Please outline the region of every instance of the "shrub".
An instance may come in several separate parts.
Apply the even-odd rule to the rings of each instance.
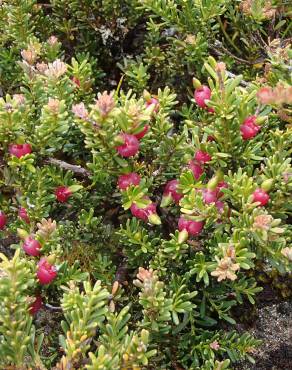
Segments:
[[[236,332],[234,309],[244,303],[255,304],[256,294],[262,290],[257,280],[258,271],[285,276],[291,272],[291,237],[289,196],[291,191],[291,89],[287,61],[291,52],[285,40],[287,29],[284,21],[275,23],[274,30],[281,32],[282,41],[267,49],[265,74],[257,76],[243,63],[235,67],[224,45],[227,41],[237,54],[247,53],[253,62],[262,46],[246,43],[238,50],[239,30],[251,28],[259,38],[266,29],[266,21],[275,9],[273,16],[285,15],[286,9],[266,6],[261,10],[257,0],[249,10],[246,0],[238,7],[233,1],[146,1],[141,2],[100,2],[52,1],[48,4],[38,4],[33,1],[4,1],[0,15],[0,24],[7,26],[0,42],[3,48],[0,66],[4,95],[0,99],[1,185],[0,206],[0,257],[0,362],[2,367],[73,369],[176,369],[231,369],[233,364],[243,359],[253,362],[253,352],[261,342],[249,334]],[[115,62],[107,43],[102,38],[105,23],[110,25],[113,40],[121,28],[119,17],[126,13],[129,28],[147,19],[146,44],[136,61],[125,59],[118,64],[125,74],[114,89],[103,78],[98,65],[106,72]],[[222,57],[220,61],[209,55],[220,38]],[[54,328],[48,337],[46,324]],[[182,79],[179,88],[173,78]],[[250,30],[246,37],[253,38]]]

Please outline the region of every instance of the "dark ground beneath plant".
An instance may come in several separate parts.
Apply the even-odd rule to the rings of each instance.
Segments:
[[[259,295],[255,306],[247,305],[238,306],[235,310],[234,314],[237,320],[242,322],[236,325],[236,330],[243,333],[247,331],[255,337],[263,341],[262,345],[252,354],[256,362],[254,366],[248,361],[233,365],[233,369],[238,370],[292,370],[292,299],[282,299],[277,290],[273,289],[267,284]],[[62,334],[60,327],[58,333],[56,333],[57,322],[61,320],[62,316],[61,312],[55,312],[47,309],[39,312],[36,323],[37,326],[45,326],[46,339],[58,341],[58,334]],[[49,356],[51,351],[45,352],[42,355]],[[55,339],[51,338],[53,334]],[[233,327],[228,329],[235,329]]]
[[[259,296],[257,307],[254,312],[250,312],[250,318],[253,318],[248,323],[238,325],[238,331],[247,331],[258,339],[261,339],[264,343],[252,354],[256,362],[254,366],[248,362],[242,362],[233,368],[237,370],[288,370],[292,369],[292,299],[283,300],[272,288],[267,285]]]

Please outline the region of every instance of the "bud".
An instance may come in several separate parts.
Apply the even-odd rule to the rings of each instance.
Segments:
[[[34,49],[30,48],[21,51],[21,55],[22,57],[27,63],[32,65],[35,61],[37,57],[36,51]]]
[[[84,104],[85,103],[80,103],[72,106],[72,111],[76,117],[86,120],[88,118],[89,114]]]
[[[20,239],[26,239],[29,235],[27,231],[23,229],[19,228],[17,228],[17,235],[18,235]]]
[[[215,175],[214,177],[210,179],[207,185],[207,189],[211,190],[215,190],[218,184],[219,180]]]
[[[47,262],[51,265],[55,265],[54,264],[56,260],[56,255],[54,254],[52,254],[46,258]]]
[[[108,93],[106,92],[108,91],[104,91],[101,95],[101,93],[98,93],[98,98],[96,101],[96,106],[98,109],[102,118],[105,118],[114,108],[115,107],[114,92]]]
[[[194,89],[199,88],[202,86],[200,81],[198,79],[194,78],[192,79],[193,87],[196,88]]]
[[[141,239],[141,232],[136,232],[134,235],[134,239],[138,241],[139,240]]]
[[[47,105],[47,107],[51,112],[52,113],[55,115],[57,115],[59,113],[60,107],[60,101],[59,99],[49,98]]]
[[[274,181],[273,179],[268,179],[264,181],[263,182],[261,185],[261,187],[264,191],[269,192],[271,189],[273,185]]]
[[[186,229],[183,229],[183,230],[179,232],[178,239],[178,243],[181,244],[185,242],[188,238],[188,233]]]
[[[4,108],[6,111],[6,112],[11,113],[13,112],[13,107],[11,103],[5,103]]]
[[[216,351],[220,348],[220,346],[217,340],[216,340],[211,343],[210,344],[210,348]]]
[[[42,62],[41,63],[37,63],[36,66],[37,70],[41,73],[43,74],[48,69],[48,65],[46,63]]]
[[[273,87],[267,86],[260,88],[257,93],[257,97],[259,102],[262,104],[267,105],[265,104],[270,104],[274,103],[275,98],[274,95],[275,95],[272,88]]]
[[[151,94],[146,90],[144,90],[143,93],[143,97],[145,100],[147,102],[151,100]]]
[[[282,255],[283,255],[290,261],[292,261],[292,247],[285,247],[285,248],[281,250]]]
[[[216,69],[215,67],[216,72],[221,73],[225,72],[226,68],[226,66],[224,62],[220,62],[216,64]]]
[[[196,36],[194,35],[188,34],[185,39],[186,40],[184,40],[186,44],[195,45],[197,40]]]
[[[141,338],[144,344],[147,344],[149,339],[149,332],[147,330],[143,329],[141,331]]]
[[[124,353],[126,354],[123,354],[123,359],[126,363],[129,359],[129,358],[128,354]]]
[[[117,292],[119,288],[119,283],[120,282],[116,281],[113,283],[112,290],[112,295],[116,295]]]
[[[53,62],[54,63],[50,63],[49,62],[48,67],[44,73],[46,73],[44,74],[50,78],[54,78],[57,79],[66,73],[67,69],[67,65],[59,59],[58,59]]]
[[[217,177],[219,182],[223,180],[224,176],[224,174],[221,169],[220,169],[216,171],[216,177]]]
[[[208,58],[208,62],[214,70],[215,68],[216,70],[217,63],[214,57],[210,56]]]
[[[21,105],[25,104],[25,98],[23,94],[14,94],[13,96],[13,100],[18,104],[16,105]]]
[[[122,145],[126,142],[125,141],[122,135],[119,135],[115,137],[113,141],[114,142],[114,146]]]
[[[223,180],[223,173],[219,168],[218,172],[217,170],[215,176],[212,176],[214,177],[210,179],[207,185],[207,188],[211,190],[215,190],[215,189],[217,186],[219,182]]]
[[[51,35],[47,41],[50,46],[55,46],[58,42],[58,38],[56,36],[52,35],[52,37]]]
[[[265,123],[267,121],[268,117],[269,116],[258,116],[255,121],[256,124],[261,125]]]
[[[169,206],[172,202],[172,198],[170,194],[166,195],[163,195],[160,206],[161,207],[163,208]]]
[[[148,217],[148,220],[151,224],[155,225],[159,225],[161,224],[161,220],[159,216],[155,213],[151,213]]]

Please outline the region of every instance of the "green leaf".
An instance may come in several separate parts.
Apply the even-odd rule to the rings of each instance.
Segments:
[[[69,190],[73,193],[74,193],[82,189],[84,187],[81,185],[71,185],[70,187],[69,185]]]

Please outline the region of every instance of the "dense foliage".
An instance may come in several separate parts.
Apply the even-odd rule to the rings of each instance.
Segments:
[[[291,275],[292,254],[290,217],[291,213],[291,108],[292,98],[291,75],[291,11],[284,1],[243,0],[113,0],[47,0],[1,0],[0,6],[0,214],[0,369],[197,369],[212,370],[231,369],[241,360],[254,361],[253,355],[261,341],[247,333],[236,331],[236,307],[254,305],[263,274],[276,282],[281,278],[287,281]],[[279,284],[284,298],[290,294],[287,284]]]

